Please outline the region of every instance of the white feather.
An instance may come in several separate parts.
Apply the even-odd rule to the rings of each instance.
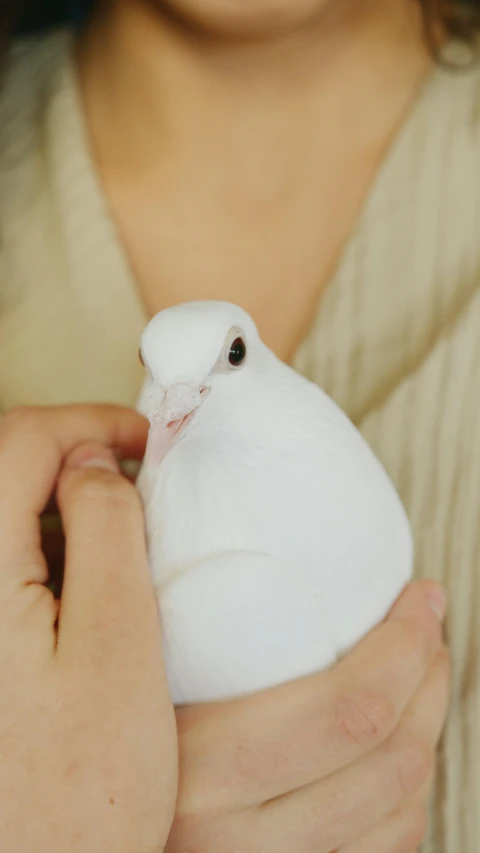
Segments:
[[[235,696],[297,677],[331,664],[382,619],[412,573],[412,542],[409,524],[400,501],[386,473],[353,424],[326,394],[278,360],[259,338],[253,321],[242,309],[227,303],[205,302],[177,306],[155,316],[143,334],[142,351],[149,375],[138,405],[143,412],[153,383],[166,388],[177,382],[212,388],[181,438],[154,472],[143,468],[138,483],[145,504],[151,568],[163,621],[167,667],[174,703],[207,701]],[[247,359],[239,369],[222,369],[222,351],[231,329],[240,330],[247,346]]]

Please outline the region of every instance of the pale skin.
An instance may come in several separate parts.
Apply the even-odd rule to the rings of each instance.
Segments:
[[[0,847],[18,853],[154,853],[332,853],[414,853],[424,832],[427,795],[447,703],[449,659],[441,639],[442,591],[432,583],[412,584],[387,620],[335,669],[239,702],[178,710],[179,788],[174,720],[163,673],[160,627],[149,582],[140,506],[133,487],[115,471],[108,446],[141,456],[146,424],[125,410],[75,409],[16,413],[2,423],[0,438],[0,583],[4,583],[0,665],[10,689],[3,697],[0,731],[2,799]],[[118,0],[99,11],[78,47],[78,70],[87,126],[100,177],[148,313],[190,298],[221,298],[240,303],[256,320],[265,341],[283,358],[290,358],[310,319],[390,142],[432,65],[423,43],[418,8],[409,0],[172,0],[168,3]],[[57,640],[53,597],[44,588],[45,570],[38,544],[38,516],[58,477],[60,508],[66,522],[67,561]]]
[[[414,851],[424,832],[426,801],[448,697],[449,663],[440,628],[445,610],[444,591],[428,580],[410,585],[385,621],[334,669],[235,702],[177,710],[180,781],[177,793],[177,747],[175,723],[162,663],[160,623],[149,576],[140,500],[132,484],[120,474],[110,446],[131,457],[142,457],[147,425],[136,413],[114,408],[69,407],[14,411],[0,423],[0,600],[3,606],[0,637],[0,674],[4,686],[0,727],[2,806],[0,813],[0,848],[18,853],[168,853],[235,851],[271,853],[392,853]],[[40,514],[55,488],[66,535],[65,579],[60,605],[46,587],[47,567],[40,545]]]
[[[257,321],[262,337],[283,359],[291,357],[333,271],[384,154],[433,65],[423,40],[418,5],[412,0],[230,0],[146,0],[118,0],[101,9],[79,47],[79,75],[90,139],[102,183],[143,299],[150,315],[175,302],[198,298],[222,298],[241,304]],[[198,17],[206,20],[203,33],[191,28]],[[172,22],[167,7],[185,15]]]

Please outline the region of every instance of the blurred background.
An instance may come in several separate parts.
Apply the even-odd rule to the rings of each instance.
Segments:
[[[18,4],[19,14],[15,30],[19,33],[25,33],[34,32],[64,23],[80,23],[87,13],[92,5],[91,0],[40,0],[24,0]],[[2,12],[2,4],[0,0],[0,17]]]

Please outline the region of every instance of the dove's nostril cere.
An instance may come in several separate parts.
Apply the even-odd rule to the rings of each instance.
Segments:
[[[147,465],[158,466],[176,443],[184,436],[186,429],[195,416],[201,404],[210,391],[209,386],[191,386],[185,383],[180,383],[168,387],[166,391],[160,386],[153,385],[150,397],[148,401],[150,410],[148,414],[150,422],[150,427],[145,458]]]

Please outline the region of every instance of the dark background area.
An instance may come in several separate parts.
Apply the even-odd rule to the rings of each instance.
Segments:
[[[88,15],[96,0],[16,0],[0,0],[0,25],[5,16],[12,24],[12,13],[15,17],[14,34],[27,34],[67,23],[74,24],[81,23]],[[415,0],[421,3],[426,22],[426,29],[429,30],[429,21],[433,12],[441,12],[447,32],[452,36],[463,40],[478,47],[478,38],[480,31],[480,0]],[[431,40],[435,44],[434,36]]]
[[[80,23],[89,12],[93,4],[93,0],[24,0],[19,6],[19,12],[14,32],[24,34],[41,30],[67,23]],[[0,13],[3,3],[0,1]]]

